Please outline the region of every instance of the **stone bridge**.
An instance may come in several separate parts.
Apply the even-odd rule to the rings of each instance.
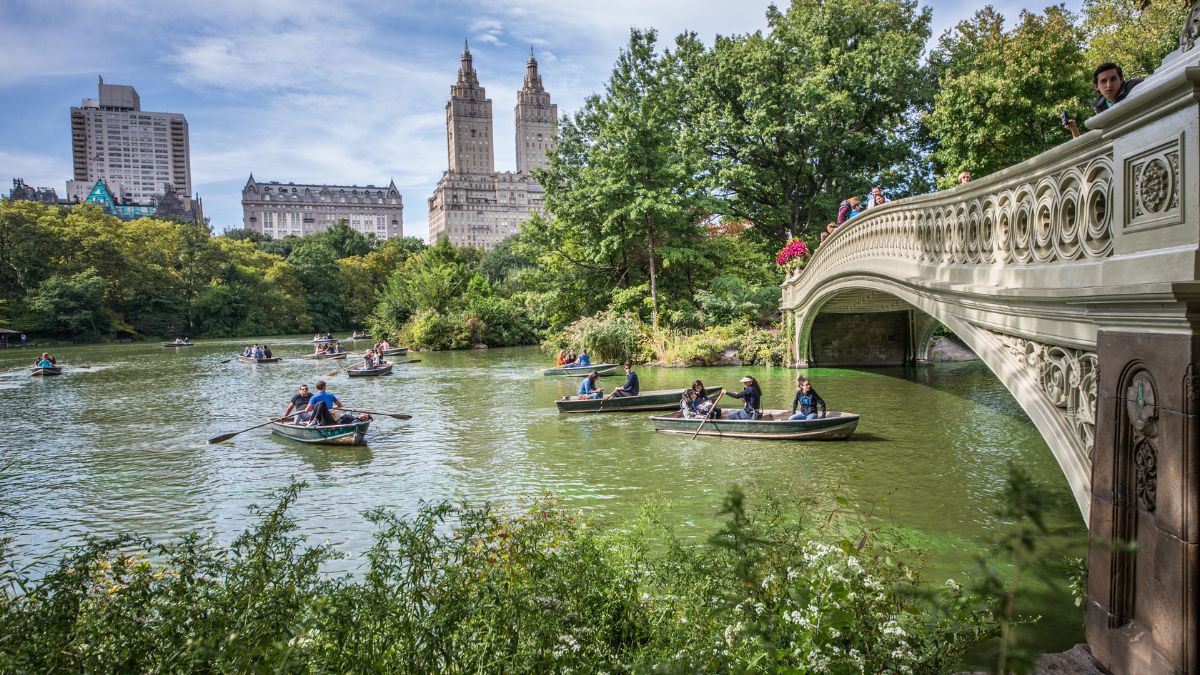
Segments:
[[[1200,669],[1200,460],[1197,419],[1200,401],[1200,107],[1200,3],[1194,4],[1177,50],[1123,102],[1087,121],[1088,133],[1021,164],[959,187],[874,208],[842,225],[785,284],[782,304],[797,366],[886,365],[927,362],[934,328],[940,323],[971,347],[1004,383],[1041,432],[1062,469],[1091,533],[1086,621],[1089,647],[1102,666],[1116,673],[1194,673]]]

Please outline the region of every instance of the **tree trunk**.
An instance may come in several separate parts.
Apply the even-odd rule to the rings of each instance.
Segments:
[[[659,318],[657,297],[656,274],[654,240],[654,230],[650,222],[647,222],[647,241],[649,272],[650,289],[652,305],[652,326],[655,331],[659,326]]]

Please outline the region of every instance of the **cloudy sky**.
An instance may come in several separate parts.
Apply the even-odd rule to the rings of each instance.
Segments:
[[[455,77],[464,38],[469,39],[479,78],[494,104],[496,168],[514,169],[513,108],[530,46],[536,51],[545,85],[562,114],[575,110],[586,96],[601,89],[630,27],[655,27],[665,39],[690,29],[710,43],[712,36],[752,32],[765,27],[766,0],[547,0],[327,2],[320,0],[97,0],[4,0],[0,33],[0,190],[5,195],[14,177],[64,193],[64,182],[71,176],[69,108],[97,95],[97,74],[108,83],[135,85],[145,110],[185,113],[190,127],[192,180],[216,231],[241,226],[240,190],[251,171],[258,180],[380,185],[394,180],[405,198],[405,234],[426,237],[426,201],[446,165],[444,106]],[[983,5],[944,0],[933,0],[934,37]],[[1011,20],[1023,6],[1039,10],[1047,3],[1009,0],[991,3]],[[1077,12],[1081,0],[1066,3]]]

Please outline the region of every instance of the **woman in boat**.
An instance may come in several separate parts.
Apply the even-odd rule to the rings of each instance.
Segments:
[[[566,351],[561,349],[557,356],[556,361],[556,368],[562,368],[566,362]]]
[[[265,358],[265,353],[262,345],[255,345],[254,350],[254,359],[261,359]]]
[[[42,368],[49,368],[55,366],[49,355],[45,353],[43,353],[37,362],[35,367]]]
[[[802,376],[797,379],[798,388],[793,402],[792,413],[788,420],[810,420],[826,417],[826,404],[820,395],[813,388],[810,380]],[[820,414],[818,417],[817,408],[818,404],[820,408]],[[799,406],[799,412],[796,411]]]
[[[266,344],[262,347],[265,358],[269,359],[273,358],[272,350]]]
[[[682,417],[686,419],[690,419],[704,416],[699,411],[697,407],[698,400],[697,393],[694,389],[686,389],[683,393],[680,403],[680,409]]]
[[[573,364],[577,367],[585,367],[590,366],[590,358],[585,348],[580,352],[575,364]]]
[[[690,390],[696,393],[695,410],[702,416],[708,416],[714,419],[719,419],[721,416],[721,409],[715,406],[715,401],[709,400],[707,390],[701,380],[697,379],[692,384]]]
[[[363,359],[365,369],[376,369],[380,364],[374,351],[374,350],[369,349],[364,352]]]
[[[733,412],[728,415],[727,419],[736,420],[757,420],[762,418],[761,401],[761,389],[756,380],[750,376],[745,376],[740,380],[744,387],[741,392],[729,392],[730,396],[743,400],[743,410]]]
[[[581,400],[585,398],[592,399],[599,399],[603,397],[603,388],[597,388],[599,374],[593,371],[581,383],[578,392],[578,396]]]

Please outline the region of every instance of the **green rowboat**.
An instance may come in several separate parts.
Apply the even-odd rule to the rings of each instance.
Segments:
[[[182,342],[178,343],[174,342],[165,342],[160,345],[165,348],[186,347],[195,346],[190,342]]]
[[[380,355],[383,356],[401,356],[406,355],[409,349],[405,347],[396,347],[398,348],[393,348],[381,350]]]
[[[61,375],[63,368],[62,366],[52,366],[50,367],[33,367],[31,370],[31,377],[39,377]]]
[[[238,355],[238,360],[244,363],[275,363],[280,361],[282,357],[258,358]]]
[[[343,353],[329,354],[309,354],[301,358],[310,359],[342,359],[347,358],[347,352],[341,352]]]
[[[860,414],[829,411],[824,419],[790,421],[791,410],[766,410],[761,420],[730,420],[726,418],[730,411],[723,411],[721,419],[710,418],[699,431],[699,435],[746,438],[755,438],[767,440],[843,440],[849,438],[858,424]],[[704,418],[683,418],[679,411],[668,415],[651,416],[656,431],[694,435]]]
[[[349,368],[346,372],[351,377],[357,377],[380,376],[392,373],[393,364],[389,363],[381,367],[371,368]]]
[[[560,413],[626,412],[676,409],[680,407],[681,399],[686,388],[666,390],[644,391],[635,396],[580,400],[576,397],[565,397],[555,402]],[[719,388],[711,390],[708,398],[712,399],[723,391]]]
[[[546,369],[542,371],[542,375],[563,375],[575,377],[584,377],[595,371],[599,375],[605,375],[618,368],[618,364],[597,364],[587,366],[555,368]]]
[[[364,445],[365,434],[370,424],[370,420],[350,424],[340,425],[307,427],[284,422],[272,422],[272,431],[276,434],[299,442],[311,444],[344,445]]]

